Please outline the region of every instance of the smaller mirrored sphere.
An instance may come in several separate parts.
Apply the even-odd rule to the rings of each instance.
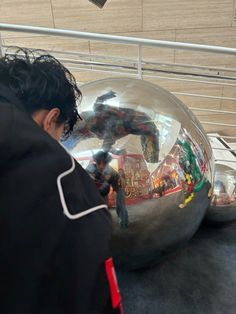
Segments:
[[[206,217],[206,221],[213,224],[221,224],[229,222],[236,220],[236,171],[229,167],[225,165],[219,164],[215,164],[215,174],[213,194],[210,206],[207,212]]]
[[[78,122],[72,135],[64,144],[70,152],[88,172],[108,206],[112,217],[113,227],[112,249],[115,263],[120,267],[127,269],[136,269],[149,266],[158,262],[165,256],[190,239],[198,228],[205,214],[210,202],[209,191],[211,187],[213,174],[212,150],[207,137],[199,121],[183,103],[169,92],[156,85],[141,80],[126,78],[116,78],[96,81],[82,86],[83,99],[79,108],[79,112],[83,120]]]

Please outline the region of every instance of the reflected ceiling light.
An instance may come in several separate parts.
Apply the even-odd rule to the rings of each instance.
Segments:
[[[100,8],[104,8],[103,7],[105,4],[107,0],[88,0]]]

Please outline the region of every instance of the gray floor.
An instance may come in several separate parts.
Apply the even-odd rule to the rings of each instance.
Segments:
[[[223,228],[217,228],[202,226],[193,239],[183,248],[160,264],[151,269],[140,271],[127,273],[123,272],[118,272],[118,277],[120,288],[122,292],[125,314],[214,314],[236,314],[236,222]]]

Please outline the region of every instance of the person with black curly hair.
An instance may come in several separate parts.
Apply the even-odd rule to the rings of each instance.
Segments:
[[[113,169],[109,164],[111,162],[112,158],[111,154],[107,152],[103,151],[98,151],[93,157],[94,163],[90,163],[87,167],[86,170],[90,175],[94,181],[97,188],[99,192],[107,203],[107,198],[111,186],[115,193],[116,205],[115,204],[117,215],[119,218],[120,223],[120,227],[124,229],[128,227],[128,211],[126,207],[125,200],[124,185],[125,187],[124,178],[124,173],[123,168],[118,172]]]
[[[87,173],[66,151],[58,142],[62,135],[68,136],[79,118],[77,111],[77,103],[81,98],[81,93],[72,74],[57,60],[46,53],[22,49],[14,53],[8,53],[0,61],[0,209],[0,314],[101,314],[122,313],[121,299],[116,283],[110,250],[111,222],[109,213],[93,182]]]

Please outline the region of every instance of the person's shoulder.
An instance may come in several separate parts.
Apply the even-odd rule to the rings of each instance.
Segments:
[[[1,159],[1,163],[4,161],[2,160],[6,158],[6,153],[8,150],[10,143],[12,135],[13,127],[13,121],[14,117],[13,110],[13,105],[9,103],[5,103],[7,102],[5,100],[0,98],[0,145]]]
[[[13,111],[14,105],[9,102],[7,102],[0,94],[0,113],[1,111],[0,118],[0,124],[1,126],[10,125],[12,123],[13,115]]]

